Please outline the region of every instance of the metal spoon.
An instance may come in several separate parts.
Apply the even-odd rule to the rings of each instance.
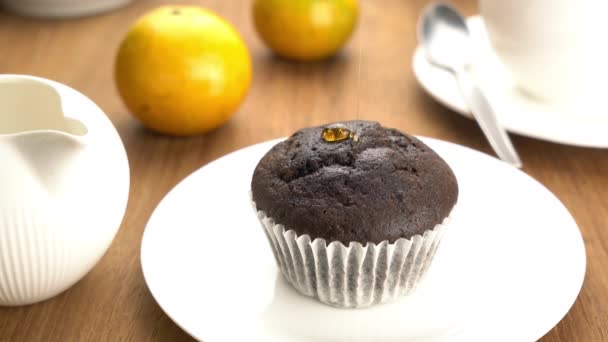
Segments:
[[[473,47],[471,37],[464,18],[453,8],[445,4],[437,3],[429,6],[425,9],[418,24],[418,36],[425,50],[428,59],[432,64],[451,71],[456,77],[462,94],[475,119],[498,157],[509,164],[519,168],[522,164],[505,130],[501,125],[486,97],[478,87],[468,69],[473,61]]]

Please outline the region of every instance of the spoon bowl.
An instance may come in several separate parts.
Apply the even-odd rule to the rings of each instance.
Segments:
[[[453,70],[461,67],[470,65],[473,58],[473,48],[469,30],[464,19],[455,9],[448,5],[442,4],[428,7],[423,14],[423,19],[418,28],[418,36],[420,41],[425,43],[425,50],[429,59],[435,62],[435,64],[444,68]]]

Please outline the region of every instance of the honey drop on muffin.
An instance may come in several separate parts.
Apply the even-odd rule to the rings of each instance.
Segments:
[[[322,139],[327,142],[336,142],[345,140],[349,139],[353,139],[354,142],[358,141],[358,135],[354,132],[353,132],[346,128],[341,125],[337,125],[325,128],[324,128],[322,132]]]

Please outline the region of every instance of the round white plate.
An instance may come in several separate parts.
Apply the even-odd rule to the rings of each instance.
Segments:
[[[415,293],[394,303],[363,309],[337,309],[300,295],[284,281],[277,268],[268,243],[250,204],[249,193],[251,175],[257,162],[277,141],[266,142],[237,151],[209,164],[185,179],[164,198],[152,215],[144,233],[141,252],[142,267],[146,281],[154,297],[166,313],[182,328],[196,338],[208,342],[241,341],[350,341],[531,341],[540,338],[562,319],[576,299],[583,281],[586,264],[584,244],[576,223],[560,201],[540,184],[522,172],[480,152],[442,141],[426,138],[426,142],[450,164],[458,178],[460,189],[459,208],[425,279]]]
[[[568,104],[553,104],[534,99],[517,88],[507,70],[492,51],[482,20],[478,15],[467,20],[475,42],[478,59],[472,68],[473,72],[481,87],[491,101],[498,117],[507,130],[523,135],[554,142],[587,147],[608,148],[608,110],[605,103],[590,99],[580,99]],[[429,63],[422,48],[418,46],[413,57],[413,68],[415,76],[425,91],[443,105],[467,117],[471,116],[453,76],[450,72]]]

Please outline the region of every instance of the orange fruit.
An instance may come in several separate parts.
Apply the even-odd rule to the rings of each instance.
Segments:
[[[252,69],[249,52],[237,31],[227,22],[215,14],[203,8],[191,6],[165,6],[153,10],[137,20],[127,33],[119,48],[115,65],[115,79],[119,93],[131,113],[150,129],[161,133],[180,136],[205,133],[225,123],[233,114],[244,99],[251,83]]]
[[[267,46],[280,56],[301,61],[308,61],[326,58],[335,54],[345,43],[353,32],[358,16],[358,5],[356,0],[254,0],[253,13],[255,26],[260,36]]]

